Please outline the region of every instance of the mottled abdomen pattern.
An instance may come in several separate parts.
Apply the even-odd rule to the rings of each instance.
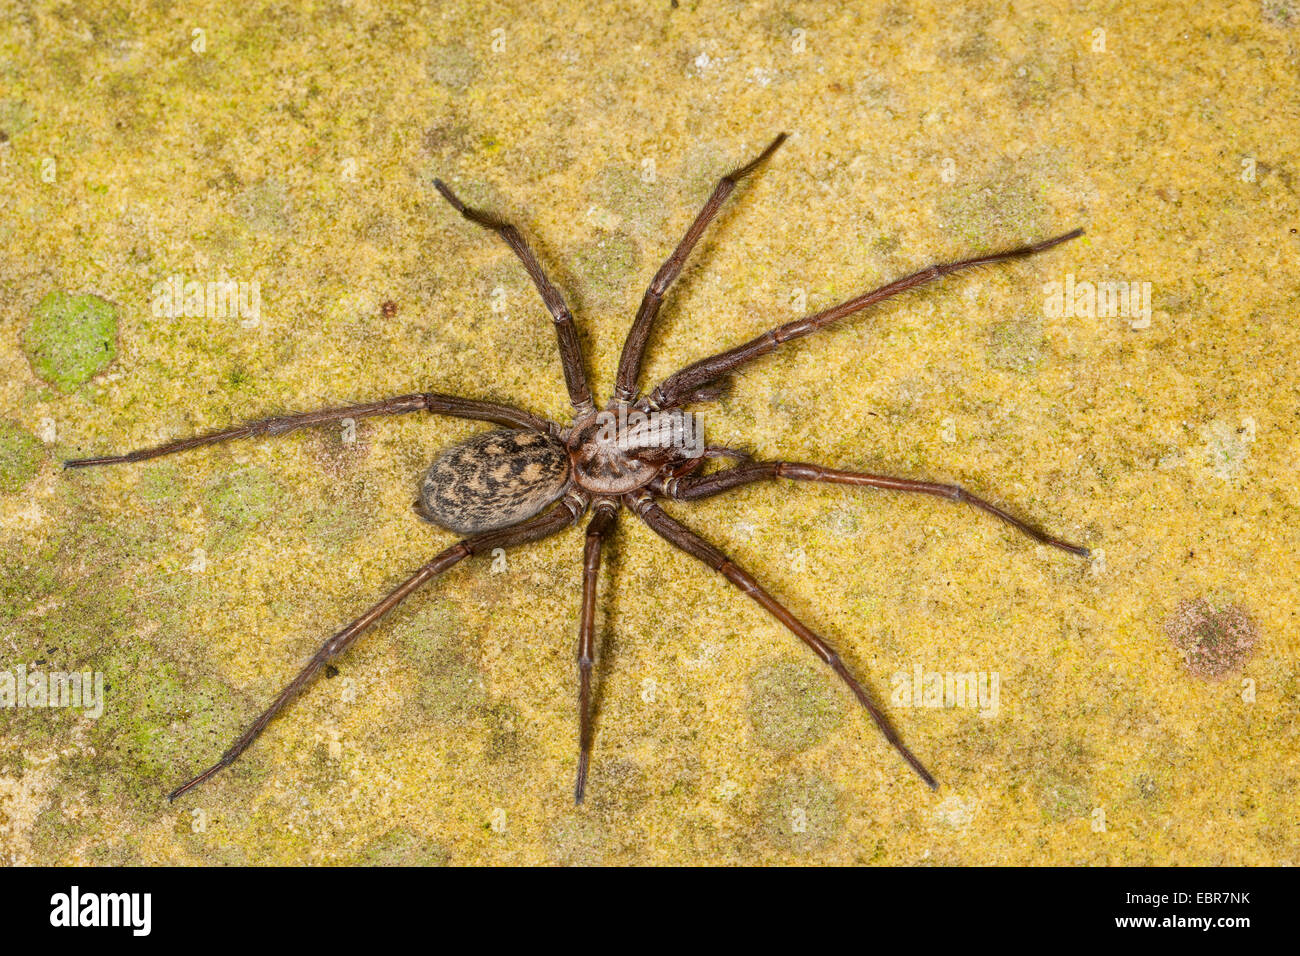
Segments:
[[[423,518],[455,532],[473,534],[508,526],[536,514],[561,495],[569,479],[569,457],[563,445],[551,436],[527,430],[497,430],[476,436],[447,450],[431,465],[422,482],[417,509]]]

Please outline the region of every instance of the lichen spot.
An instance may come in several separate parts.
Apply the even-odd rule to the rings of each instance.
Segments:
[[[447,450],[431,465],[421,484],[418,512],[429,521],[458,533],[473,534],[505,527],[532,516],[560,497],[569,481],[569,457],[562,444],[550,436],[526,430],[501,430],[481,434]]]
[[[1234,604],[1217,607],[1204,597],[1193,600],[1183,600],[1165,623],[1165,631],[1171,642],[1183,653],[1188,673],[1207,680],[1217,681],[1242,668],[1251,655],[1258,638],[1258,629],[1250,615],[1241,607]]]

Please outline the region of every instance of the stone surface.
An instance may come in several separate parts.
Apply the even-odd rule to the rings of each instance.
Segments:
[[[1298,864],[1296,733],[1300,527],[1294,183],[1297,20],[1279,3],[1098,9],[1058,1],[1021,5],[701,3],[510,3],[488,15],[468,0],[402,8],[329,2],[306,18],[290,6],[189,5],[185,20],[207,30],[201,53],[162,5],[85,0],[74,10],[34,4],[0,26],[0,567],[0,669],[101,671],[104,716],[69,709],[0,710],[0,863],[819,863]],[[433,389],[501,399],[555,418],[568,409],[549,317],[501,243],[457,217],[432,191],[433,175],[517,220],[574,308],[598,393],[608,396],[622,340],[645,287],[719,177],[784,129],[793,136],[729,201],[665,301],[644,381],[925,265],[1086,227],[1087,237],[1032,260],[974,271],[874,309],[758,362],[704,418],[712,440],[773,456],[960,483],[1096,551],[1090,564],[1036,546],[980,512],[936,500],[798,483],[754,487],[673,512],[726,549],[842,652],[943,787],[926,790],[836,681],[766,684],[776,737],[754,732],[753,676],[776,661],[817,659],[743,595],[627,518],[601,580],[599,706],[590,801],[572,806],[581,532],[461,564],[367,634],[271,726],[243,761],[171,807],[163,791],[212,761],[329,635],[453,540],[410,513],[419,477],[439,450],[478,431],[472,423],[412,415],[212,447],[151,464],[62,473],[60,459],[129,449],[270,414]],[[1212,682],[1192,674],[1165,627],[1182,602],[1206,597],[1251,619],[1255,646]],[[997,673],[998,711],[888,704],[918,666],[927,674]],[[156,314],[157,283],[258,283],[258,313]],[[1149,283],[1150,317],[1049,308],[1048,284]]]

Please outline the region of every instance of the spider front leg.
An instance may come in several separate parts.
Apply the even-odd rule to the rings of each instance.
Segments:
[[[665,480],[656,487],[666,497],[676,500],[696,500],[712,496],[755,481],[778,478],[907,491],[942,497],[955,502],[966,502],[994,516],[1040,543],[1086,558],[1091,555],[1088,548],[1061,540],[956,485],[930,482],[828,468],[812,464],[782,461],[756,462],[742,464],[704,476],[693,475]]]
[[[594,508],[593,517],[587,528],[584,552],[582,604],[578,640],[580,750],[575,789],[575,804],[583,803],[592,744],[591,682],[594,659],[594,629],[597,582],[603,544],[614,525],[618,507],[613,501],[602,500]]]
[[[668,409],[683,405],[702,387],[771,352],[785,342],[809,335],[839,320],[899,294],[956,273],[980,266],[1031,257],[1084,235],[1081,228],[1037,243],[954,262],[939,263],[870,291],[811,316],[783,324],[746,343],[696,362],[675,373],[654,389],[640,404],[647,408]]]
[[[697,215],[674,251],[655,275],[646,292],[624,344],[617,373],[615,396],[617,400],[631,401],[635,393],[645,349],[664,295],[681,272],[687,258],[709,224],[716,216],[727,198],[734,190],[737,183],[761,166],[785,140],[788,134],[782,132],[751,162],[732,171],[720,179],[705,205]]]
[[[444,182],[434,179],[434,185],[447,202],[467,220],[496,232],[518,257],[532,280],[554,321],[563,372],[575,416],[579,418],[594,408],[573,316],[562,296],[547,276],[526,240],[516,227],[485,212],[465,205]]]
[[[551,423],[523,410],[496,403],[473,400],[437,393],[419,393],[384,399],[376,402],[338,407],[263,419],[123,454],[70,460],[64,463],[64,468],[77,468],[142,461],[238,438],[282,435],[299,428],[352,419],[424,411],[450,416],[491,422],[509,427],[530,429],[552,434],[556,429]]]
[[[567,497],[554,508],[514,526],[466,538],[437,555],[362,615],[329,638],[271,704],[213,765],[175,789],[168,796],[169,803],[208,779],[235,761],[257,738],[269,723],[312,679],[328,662],[348,649],[357,638],[424,584],[467,557],[492,550],[539,540],[572,525],[586,509],[582,499]]]
[[[898,735],[861,685],[851,674],[837,653],[820,637],[805,625],[760,585],[755,579],[718,549],[672,518],[656,505],[648,493],[638,492],[624,496],[624,502],[654,531],[671,544],[721,573],[728,581],[759,604],[813,650],[847,685],[872,718],[879,730],[928,786],[937,790],[938,784],[930,773],[902,742]]]

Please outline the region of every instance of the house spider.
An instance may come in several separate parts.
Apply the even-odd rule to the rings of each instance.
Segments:
[[[581,609],[577,641],[579,750],[574,797],[583,802],[593,737],[591,706],[597,578],[603,546],[624,506],[666,541],[717,571],[803,641],[843,680],[886,738],[928,786],[938,788],[935,779],[907,747],[835,651],[729,557],[662,510],[658,500],[696,501],[757,481],[779,478],[916,492],[973,504],[1041,543],[1087,558],[1088,549],[1064,542],[958,486],[781,461],[758,461],[729,448],[662,440],[644,425],[657,414],[671,425],[656,434],[682,437],[685,406],[718,399],[729,375],[787,342],[810,334],[878,302],[960,270],[1034,255],[1082,235],[1081,228],[1032,245],[926,268],[813,315],[777,327],[752,340],[689,365],[638,398],[637,385],[645,349],[664,296],[682,270],[687,257],[738,182],[762,165],[787,137],[781,133],[752,161],[722,177],[675,249],[651,280],[623,347],[612,400],[598,412],[589,387],[573,316],[516,227],[463,204],[446,184],[435,179],[436,190],[465,218],[498,234],[520,259],[554,320],[565,381],[574,414],[568,427],[507,405],[437,393],[416,393],[373,402],[270,418],[125,454],[66,461],[67,468],[141,461],[235,438],[281,435],[302,427],[358,418],[423,411],[496,424],[502,429],[480,434],[445,451],[426,472],[415,509],[423,519],[466,536],[428,562],[357,619],[331,636],[280,694],[216,763],[168,794],[172,801],[234,762],[325,665],[424,584],[471,555],[540,540],[572,526],[591,508],[593,515],[586,528]],[[706,459],[731,459],[734,464],[707,474],[698,473]]]

